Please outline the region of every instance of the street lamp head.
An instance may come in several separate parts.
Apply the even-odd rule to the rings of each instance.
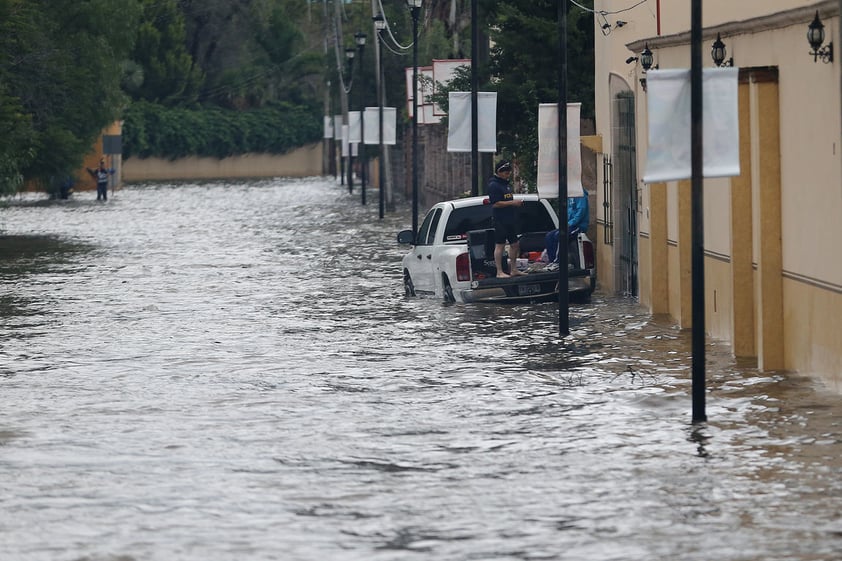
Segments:
[[[827,45],[822,46],[825,38],[824,26],[819,18],[818,10],[816,11],[814,19],[808,28],[807,38],[812,50],[809,54],[814,55],[814,62],[821,58],[824,63],[829,63],[833,61],[833,42],[829,41]]]
[[[823,44],[825,37],[824,26],[819,18],[818,11],[816,11],[814,19],[808,27],[808,31],[807,35],[808,41],[814,51],[818,50]]]
[[[364,47],[364,46],[366,42],[366,34],[361,32],[357,32],[354,36],[356,44],[360,47]]]
[[[640,55],[639,59],[644,72],[649,70],[651,68],[654,61],[653,54],[649,48],[647,43],[645,46],[644,50]]]
[[[378,13],[372,17],[374,23],[375,29],[379,32],[385,29],[386,25],[386,21],[382,13]]]
[[[725,43],[721,39],[721,34],[717,33],[716,39],[711,46],[711,57],[716,67],[733,67],[734,63],[733,57],[731,57],[726,60],[727,50]]]
[[[355,55],[355,49],[351,48],[346,48],[345,51],[346,60],[351,61],[354,59]]]
[[[410,9],[416,9],[421,8],[423,0],[407,0],[407,4]]]

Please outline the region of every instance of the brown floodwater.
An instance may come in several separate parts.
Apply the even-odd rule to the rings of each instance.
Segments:
[[[0,220],[0,559],[14,561],[326,560],[823,561],[842,558],[842,399],[814,380],[786,373],[761,373],[732,359],[728,347],[711,340],[707,352],[707,424],[691,425],[690,336],[665,320],[651,317],[632,301],[596,293],[590,303],[571,306],[571,336],[558,338],[558,305],[499,306],[447,305],[431,298],[404,298],[396,233],[410,226],[410,210],[405,203],[379,221],[374,189],[366,206],[330,178],[128,186],[98,204],[93,193],[76,193],[70,201],[50,201],[35,193],[4,200]]]

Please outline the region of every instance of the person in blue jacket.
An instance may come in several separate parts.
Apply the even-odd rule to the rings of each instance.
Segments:
[[[568,234],[571,235],[581,232],[587,232],[589,224],[589,207],[587,193],[583,196],[579,197],[569,197],[567,203],[568,229]]]
[[[589,225],[589,207],[587,193],[583,196],[579,197],[569,197],[567,201],[567,225],[568,237],[572,236],[581,232],[586,232]],[[546,249],[549,262],[555,262],[557,259],[557,255],[559,247],[559,230],[557,229],[550,232],[546,235],[545,242]]]

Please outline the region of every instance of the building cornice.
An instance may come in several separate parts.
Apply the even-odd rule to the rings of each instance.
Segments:
[[[822,0],[811,5],[739,21],[731,21],[702,29],[703,39],[714,39],[719,32],[724,37],[750,33],[755,33],[777,29],[799,24],[808,25],[817,10],[822,19],[839,16],[839,0]],[[659,49],[686,45],[690,43],[691,31],[687,31],[675,34],[642,38],[626,44],[627,48],[633,52],[641,52],[648,43],[649,49]]]

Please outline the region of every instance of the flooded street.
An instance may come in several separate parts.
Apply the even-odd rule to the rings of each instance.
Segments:
[[[98,204],[92,192],[78,193],[69,201],[49,201],[34,193],[7,200],[0,220],[0,561],[337,560],[824,561],[842,558],[842,398],[802,376],[758,372],[731,359],[727,346],[708,346],[708,425],[690,425],[690,334],[644,314],[635,303],[595,294],[592,302],[571,307],[571,336],[559,342],[556,303],[527,306],[445,305],[437,300],[404,298],[396,233],[412,224],[408,204],[377,220],[377,190],[369,190],[367,207],[331,179],[128,186]]]

